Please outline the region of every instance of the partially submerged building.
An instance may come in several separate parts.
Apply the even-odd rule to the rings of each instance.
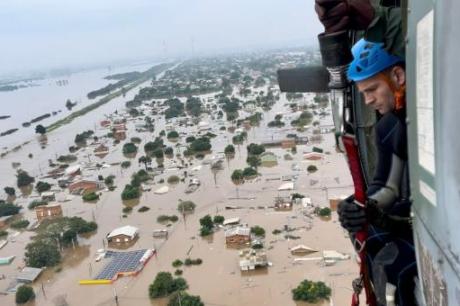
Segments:
[[[324,154],[323,153],[315,152],[312,152],[304,154],[304,159],[314,161],[318,160],[322,160],[324,158]]]
[[[275,197],[274,209],[278,211],[287,211],[292,210],[293,207],[291,197]]]
[[[239,262],[240,270],[242,271],[246,271],[253,270],[257,268],[261,268],[266,267],[268,266],[268,262],[267,258],[266,253],[262,251],[258,251],[250,249],[251,250],[244,250],[240,252],[240,258],[241,258]]]
[[[55,198],[55,193],[51,191],[46,191],[48,192],[42,192],[41,195],[41,199],[44,201],[49,201],[47,202],[55,201],[56,197]]]
[[[139,229],[138,228],[133,226],[128,225],[115,229],[107,235],[107,238],[108,242],[123,243],[127,242],[125,243],[131,242],[138,237],[139,233]]]
[[[234,218],[228,218],[224,220],[223,225],[226,226],[231,225],[235,225],[240,223],[240,218],[236,217]]]
[[[35,210],[38,222],[42,222],[45,219],[51,219],[61,217],[63,216],[62,206],[59,204],[56,205],[44,205],[35,207]]]
[[[295,246],[290,249],[291,254],[296,255],[307,255],[313,253],[318,252],[318,250],[316,250],[302,244],[300,244]]]
[[[109,154],[109,148],[103,144],[100,144],[99,146],[94,149],[94,155],[95,155],[100,158],[102,158]]]
[[[72,183],[68,185],[69,192],[72,194],[84,194],[97,191],[101,189],[105,188],[105,184],[103,182],[92,180],[79,180],[77,181]]]
[[[39,276],[43,270],[43,269],[40,268],[26,267],[16,276],[16,280],[21,283],[31,283],[35,281]]]
[[[238,227],[233,227],[226,230],[225,229],[225,234],[226,244],[229,245],[243,245],[248,244],[251,242],[250,229],[249,227],[237,226]]]
[[[277,165],[277,156],[272,152],[267,152],[269,151],[265,152],[260,155],[261,165],[267,167],[269,167]]]

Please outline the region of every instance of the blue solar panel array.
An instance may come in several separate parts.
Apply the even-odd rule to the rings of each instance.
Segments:
[[[132,272],[137,270],[141,265],[140,260],[143,256],[147,250],[145,249],[142,250],[123,252],[107,251],[105,258],[111,258],[110,262],[107,264],[95,278],[96,279],[104,279],[109,280],[113,279],[116,274],[122,272]]]

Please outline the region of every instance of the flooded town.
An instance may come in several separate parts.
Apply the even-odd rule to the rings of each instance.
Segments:
[[[294,298],[295,289],[304,281],[315,282],[324,292],[310,301],[315,305],[340,304],[349,297],[357,261],[347,234],[340,226],[335,213],[337,202],[352,193],[353,185],[344,156],[338,150],[332,121],[329,94],[288,94],[280,92],[276,77],[276,69],[319,61],[317,51],[306,52],[286,51],[205,58],[157,64],[140,71],[134,70],[116,74],[101,74],[101,78],[117,81],[90,92],[96,95],[78,115],[70,111],[67,117],[28,127],[36,132],[21,144],[2,147],[1,180],[5,191],[0,206],[0,292],[0,305],[14,305],[16,290],[25,283],[33,288],[35,298],[30,305],[167,305],[173,299],[196,297],[205,305],[308,305]],[[82,113],[92,103],[100,103],[98,107]],[[179,289],[168,289],[167,280]]]

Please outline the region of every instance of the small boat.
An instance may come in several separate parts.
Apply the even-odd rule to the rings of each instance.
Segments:
[[[190,182],[185,191],[185,193],[190,194],[188,193],[193,193],[195,191],[200,187],[201,183],[197,178],[194,178],[190,180]]]

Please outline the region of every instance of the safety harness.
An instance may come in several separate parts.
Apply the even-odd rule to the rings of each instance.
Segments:
[[[362,230],[358,231],[353,238],[353,244],[360,259],[360,277],[353,281],[353,287],[352,306],[359,306],[359,296],[363,288],[365,289],[366,299],[367,306],[375,306],[377,305],[374,291],[370,280],[369,269],[366,257],[366,241],[368,237],[368,224],[365,224]],[[354,185],[354,200],[356,204],[364,208],[367,202],[366,187],[362,167],[360,161],[358,148],[356,140],[354,136],[349,134],[343,134],[342,138],[350,170]]]

